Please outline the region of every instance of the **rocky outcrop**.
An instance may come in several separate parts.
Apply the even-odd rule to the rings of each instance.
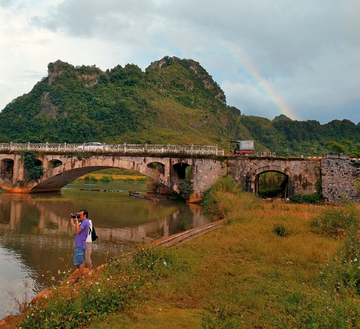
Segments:
[[[53,85],[54,83],[59,77],[63,76],[67,78],[76,78],[82,81],[86,87],[92,87],[98,83],[100,76],[103,72],[98,68],[95,65],[91,66],[80,66],[76,67],[60,60],[55,61],[57,62],[49,63],[48,68],[48,81],[49,85]]]
[[[146,70],[153,69],[160,69],[165,68],[176,63],[178,63],[191,70],[195,73],[196,77],[200,79],[204,83],[204,88],[210,90],[214,90],[215,94],[215,98],[223,104],[226,105],[226,98],[224,93],[220,87],[206,71],[200,64],[192,60],[180,59],[174,56],[172,57],[166,56],[160,60],[151,63]],[[186,86],[188,89],[193,90],[193,86]]]

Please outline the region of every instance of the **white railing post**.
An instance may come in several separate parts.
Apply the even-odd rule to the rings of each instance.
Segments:
[[[45,151],[48,151],[48,142],[46,142],[45,145]]]
[[[64,142],[64,152],[66,152],[66,148],[67,144],[68,143]]]
[[[122,144],[124,145],[124,153],[126,153],[126,143]]]
[[[28,142],[27,145],[27,150],[31,149],[30,148],[30,142]]]
[[[11,150],[12,152],[13,144],[12,142],[8,143],[10,144],[9,148],[10,152]]]

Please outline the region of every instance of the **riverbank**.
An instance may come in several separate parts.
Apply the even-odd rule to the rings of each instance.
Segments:
[[[138,175],[134,174],[128,175],[130,174],[107,174],[91,173],[85,175],[78,178],[77,177],[77,181],[98,181],[103,181],[101,180],[110,181],[114,180],[137,181],[146,181],[147,177],[143,175],[138,174]]]
[[[225,184],[209,192],[205,197],[205,202],[215,219],[223,219],[226,225],[171,248],[156,246],[142,246],[134,250],[131,262],[121,258],[112,260],[97,277],[93,278],[85,285],[70,286],[66,293],[53,289],[53,296],[48,304],[37,304],[27,311],[29,316],[23,324],[23,328],[33,328],[38,323],[51,323],[53,328],[65,321],[69,327],[110,328],[272,328],[334,327],[341,328],[359,327],[360,309],[359,289],[360,275],[359,208],[351,204],[341,207],[266,202],[255,199],[253,195],[241,193]]]
[[[151,242],[151,246],[163,246],[170,247],[175,245],[179,245],[194,238],[202,235],[220,227],[225,223],[221,220],[216,222],[211,223],[169,236],[158,239]],[[50,300],[55,296],[54,291],[61,290],[62,294],[66,294],[70,295],[76,292],[77,288],[70,285],[78,275],[78,269],[71,274],[71,275],[61,282],[61,284],[57,287],[50,287],[38,293],[31,301],[29,305],[43,304]],[[26,317],[29,312],[25,310],[29,307],[24,304],[20,307],[24,307],[25,312],[20,315],[10,315],[5,318],[0,320],[0,328],[7,329],[15,328],[19,327]],[[86,267],[84,271],[85,276],[83,282],[83,284],[89,285],[96,284],[103,272],[109,264],[104,264],[94,269],[91,275]],[[131,253],[123,255],[124,259],[129,259],[132,257]]]

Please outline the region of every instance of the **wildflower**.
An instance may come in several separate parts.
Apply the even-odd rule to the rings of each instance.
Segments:
[[[166,260],[165,262],[164,260],[164,265],[167,266]]]
[[[102,291],[100,290],[102,289],[98,289],[98,292]]]

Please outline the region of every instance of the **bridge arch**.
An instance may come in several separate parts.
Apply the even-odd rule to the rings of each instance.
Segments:
[[[58,159],[53,159],[49,161],[48,162],[48,168],[53,168],[58,167],[62,165],[62,161]]]
[[[164,174],[165,172],[165,164],[164,164],[160,162],[152,162],[148,164],[147,163],[147,167],[158,171],[159,173]]]
[[[0,171],[1,178],[5,180],[11,181],[13,177],[14,171],[14,159],[10,158],[6,158],[1,160]]]
[[[186,178],[186,171],[189,166],[190,168],[190,164],[189,164],[185,162],[179,162],[174,164],[173,164],[172,168],[175,176],[178,180],[181,180]]]
[[[48,163],[59,164],[58,166],[49,166],[42,177],[38,181],[30,183],[28,186],[30,192],[55,191],[59,191],[64,186],[76,179],[89,173],[103,169],[116,168],[121,168],[131,170],[143,174],[164,185],[171,188],[169,181],[165,176],[165,174],[168,170],[163,162],[158,160],[154,161],[146,158],[132,157],[123,158],[119,157],[114,157],[112,158],[99,156],[86,159],[79,160],[75,158],[69,159],[64,158],[54,159],[49,159]],[[157,163],[160,167],[164,166],[163,173],[148,164]]]
[[[292,181],[290,173],[287,168],[285,169],[279,166],[267,166],[260,168],[256,169],[254,174],[252,178],[252,182],[253,190],[255,194],[259,194],[260,188],[260,176],[267,173],[271,172],[278,173],[284,176],[284,180],[281,184],[281,197],[283,198],[287,198],[293,194],[292,191]]]

